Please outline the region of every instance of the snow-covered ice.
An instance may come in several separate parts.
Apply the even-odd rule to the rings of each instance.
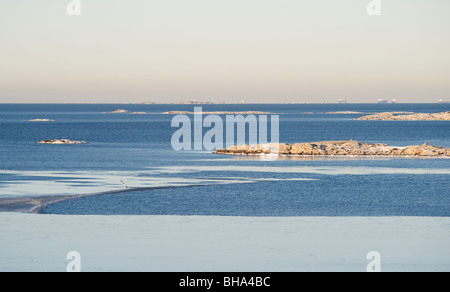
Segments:
[[[65,258],[69,251],[78,251],[81,256],[81,271],[176,271],[180,272],[249,271],[365,271],[369,261],[365,258],[370,251],[378,251],[381,256],[381,271],[450,271],[450,218],[434,217],[252,217],[176,216],[71,216],[13,213],[0,213],[0,271],[65,271],[69,261]]]

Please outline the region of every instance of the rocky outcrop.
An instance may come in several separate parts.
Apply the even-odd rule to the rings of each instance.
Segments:
[[[238,112],[224,111],[202,112],[180,111],[170,111],[168,112],[164,112],[160,114],[177,115],[188,115],[195,114],[214,115],[212,114],[221,115],[272,115],[276,113],[257,111],[250,111]],[[119,109],[108,113],[117,114],[140,114],[138,115],[150,114],[147,112],[134,112],[127,110],[123,109]]]
[[[54,140],[43,140],[36,143],[41,144],[85,144],[88,142],[82,141],[74,141],[67,139],[56,139]]]
[[[399,121],[450,121],[450,112],[434,113],[421,113],[399,112],[385,112],[376,114],[364,116],[356,120],[378,120]]]
[[[362,114],[362,112],[352,111],[339,111],[335,112],[327,112],[327,114]]]
[[[286,155],[309,156],[398,156],[436,157],[450,157],[450,148],[445,148],[437,146],[431,146],[426,143],[422,145],[402,147],[391,146],[386,144],[370,144],[351,140],[349,141],[329,141],[309,143],[285,144],[278,144],[274,143],[253,145],[238,145],[216,151],[217,154],[240,155],[251,155],[274,154]]]
[[[121,109],[117,109],[119,110],[116,110],[112,112],[109,113],[116,114],[132,114],[141,115],[150,114],[146,112],[132,112],[128,110]]]
[[[122,109],[117,109],[119,110],[116,110],[110,113],[131,113],[131,111]]]
[[[53,122],[56,120],[48,119],[34,119],[30,120],[27,121],[31,122]]]
[[[220,111],[216,111],[214,112],[199,112],[198,114],[212,115],[260,115],[270,115],[275,114],[270,112],[253,111],[237,112]],[[197,114],[197,112],[181,111],[171,111],[162,113],[163,114],[184,115],[191,114]]]

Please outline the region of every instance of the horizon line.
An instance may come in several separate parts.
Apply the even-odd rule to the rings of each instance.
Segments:
[[[0,104],[99,104],[97,105],[103,104],[107,105],[109,104],[114,105],[118,104],[129,105],[236,105],[259,104],[339,104],[343,105],[354,104],[392,104],[390,105],[397,104],[447,104],[444,102],[434,101],[436,102],[396,102],[394,103],[390,102],[386,103],[374,102],[349,102],[345,103],[333,102],[247,102],[243,103],[237,102],[228,102],[230,103],[222,102],[189,103],[181,102],[154,103],[140,102],[0,102]]]

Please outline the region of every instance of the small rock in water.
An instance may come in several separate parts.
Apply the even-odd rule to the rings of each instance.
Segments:
[[[119,109],[117,110],[116,110],[110,113],[131,113],[129,110]]]
[[[34,119],[30,120],[27,121],[31,122],[53,122],[56,120],[48,119]]]
[[[87,142],[83,141],[74,141],[67,139],[55,139],[53,140],[43,140],[36,143],[41,144],[87,144]]]

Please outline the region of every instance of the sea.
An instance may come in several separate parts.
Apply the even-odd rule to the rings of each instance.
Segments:
[[[204,112],[225,111],[239,112],[250,111],[272,112],[279,115],[279,143],[295,143],[352,139],[360,142],[379,143],[401,146],[428,144],[437,146],[450,147],[450,121],[361,121],[355,119],[364,115],[390,111],[399,111],[431,113],[450,111],[450,104],[399,104],[206,104],[202,105],[180,104],[0,104],[0,199],[8,198],[63,195],[93,195],[62,201],[45,207],[41,213],[68,215],[169,215],[283,217],[310,216],[450,216],[450,160],[445,158],[375,157],[296,157],[232,156],[215,154],[211,151],[175,151],[170,141],[178,127],[171,127],[174,115],[162,114],[169,111],[194,111],[194,106],[201,107]],[[36,143],[47,139],[68,139],[88,142],[80,145],[49,145]],[[117,109],[148,114],[114,114]],[[29,122],[33,119],[51,119],[53,122]],[[335,113],[347,111],[359,113]]]

